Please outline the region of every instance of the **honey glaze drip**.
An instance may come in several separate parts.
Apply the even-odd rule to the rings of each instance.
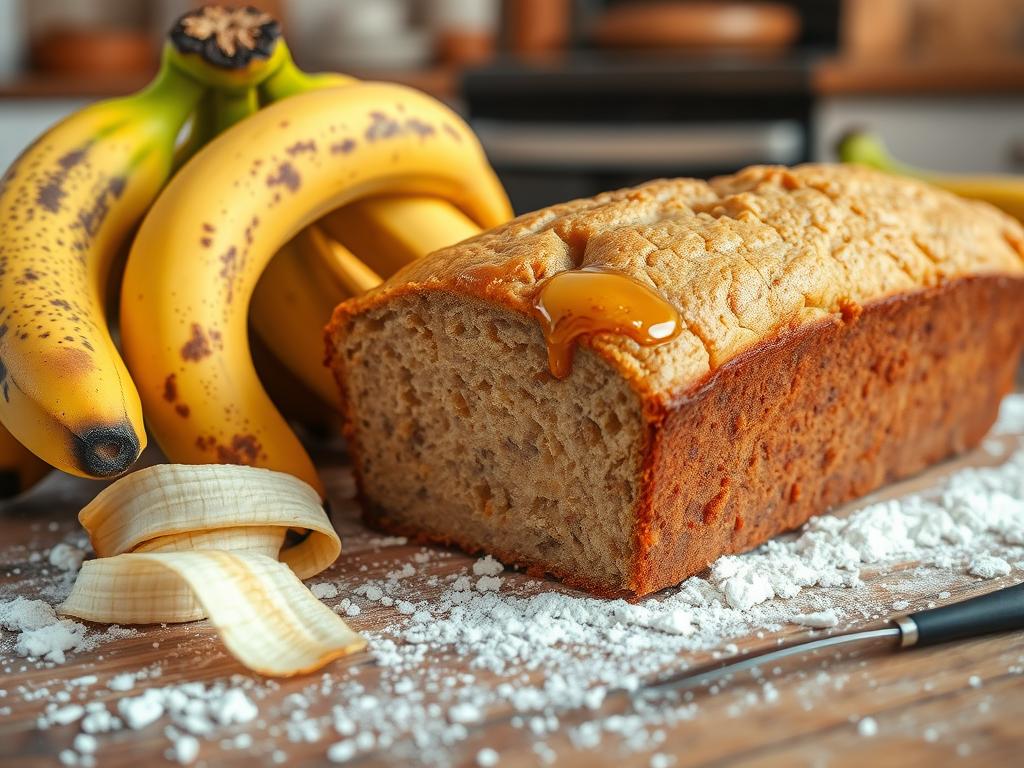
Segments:
[[[559,273],[544,281],[534,299],[534,310],[541,321],[548,349],[549,367],[554,377],[563,378],[570,374],[574,347],[577,339],[584,334],[610,333],[628,336],[642,346],[653,347],[669,342],[680,333],[681,323],[678,313],[665,299],[651,289],[623,273],[606,267],[593,266]]]

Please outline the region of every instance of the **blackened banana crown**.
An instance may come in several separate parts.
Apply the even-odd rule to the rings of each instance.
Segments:
[[[209,64],[226,69],[243,69],[253,60],[269,58],[281,36],[279,22],[270,15],[251,6],[238,8],[215,5],[208,5],[190,12],[179,18],[169,35],[169,39],[181,54],[198,54]]]

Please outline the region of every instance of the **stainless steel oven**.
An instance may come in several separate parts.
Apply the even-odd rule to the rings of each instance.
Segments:
[[[809,159],[812,143],[809,61],[798,55],[747,58],[707,57],[636,60],[610,59],[593,55],[577,55],[545,64],[508,62],[467,74],[463,87],[471,122],[519,212],[661,176],[687,175],[708,176],[756,163],[792,164]]]

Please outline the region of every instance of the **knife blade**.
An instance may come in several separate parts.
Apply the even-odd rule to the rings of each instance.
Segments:
[[[1024,629],[1024,582],[963,601],[894,618],[888,627],[842,633],[811,640],[797,640],[771,650],[754,651],[660,677],[636,692],[645,696],[656,696],[675,691],[691,690],[742,672],[754,670],[790,657],[839,647],[854,646],[862,649],[882,647],[896,651],[928,646],[995,633]]]

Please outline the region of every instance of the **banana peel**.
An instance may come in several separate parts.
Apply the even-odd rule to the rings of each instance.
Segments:
[[[133,472],[105,489],[79,513],[79,520],[88,533],[97,558],[84,563],[71,592],[59,610],[63,614],[95,622],[139,624],[194,621],[208,617],[228,650],[245,666],[264,675],[289,676],[316,670],[332,660],[363,649],[367,642],[301,584],[336,561],[342,544],[320,504],[319,492],[291,475],[237,465],[188,466],[164,464]],[[304,535],[294,543],[287,538],[288,531],[301,531]]]

